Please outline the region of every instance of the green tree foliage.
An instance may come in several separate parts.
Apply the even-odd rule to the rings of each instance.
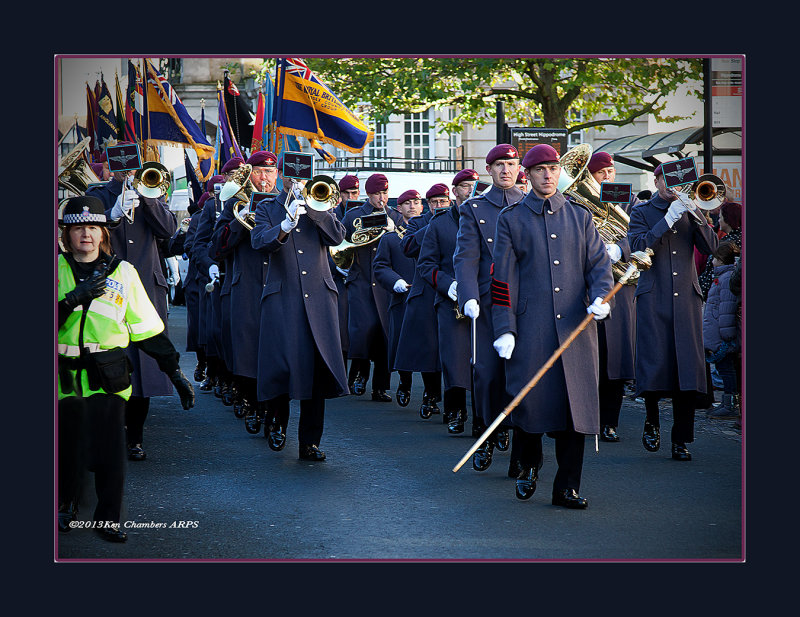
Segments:
[[[567,128],[570,133],[592,127],[602,131],[605,125],[621,126],[632,123],[638,117],[649,115],[662,122],[674,122],[684,117],[663,115],[667,100],[682,84],[693,84],[687,95],[702,98],[702,60],[698,58],[530,58],[526,57],[424,58],[401,57],[325,58],[306,57],[305,62],[351,110],[364,109],[372,120],[385,123],[391,114],[418,113],[434,108],[455,107],[456,113],[452,120],[436,125],[441,132],[460,132],[464,123],[480,127],[496,117],[496,101],[503,101],[506,120],[527,127]],[[265,70],[274,68],[274,61],[266,61]]]

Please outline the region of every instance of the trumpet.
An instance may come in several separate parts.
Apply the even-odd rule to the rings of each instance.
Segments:
[[[693,183],[679,186],[672,189],[674,193],[683,193],[688,195],[694,206],[702,210],[713,210],[721,206],[725,202],[726,187],[723,181],[717,176],[713,174],[703,174]],[[705,218],[695,211],[690,210],[691,215],[699,222],[706,223]]]
[[[171,183],[171,174],[163,164],[156,162],[146,162],[134,175],[132,183],[132,188],[142,197],[158,199],[166,195]],[[129,223],[134,223],[136,205],[131,209],[130,214],[125,213],[125,216]],[[122,195],[124,200],[124,193],[127,185],[124,182]]]
[[[303,201],[304,205],[316,211],[322,212],[330,210],[336,207],[340,199],[340,192],[337,184],[335,180],[329,176],[320,174],[313,177],[303,186],[300,183],[293,180],[292,187],[288,194],[284,204],[284,208],[293,221],[296,217],[289,209],[290,201],[293,197],[296,200]]]

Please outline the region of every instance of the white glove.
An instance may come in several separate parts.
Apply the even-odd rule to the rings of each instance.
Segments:
[[[289,206],[287,215],[280,225],[281,229],[286,233],[288,233],[295,228],[299,220],[299,216],[306,213],[303,200],[294,200]]]
[[[397,293],[404,293],[408,291],[409,285],[403,279],[399,279],[394,285],[393,290]]]
[[[450,286],[448,290],[447,294],[452,300],[457,301],[457,291],[456,293],[457,285],[457,281],[453,281]]]
[[[218,265],[214,264],[212,264],[209,268],[208,273],[209,277],[212,281],[216,278],[219,278],[219,269]]]
[[[493,345],[499,356],[507,360],[511,358],[515,345],[515,338],[513,334],[509,332],[502,335],[496,340],[494,341]]]
[[[610,305],[603,302],[603,298],[597,297],[591,305],[587,307],[587,313],[594,313],[594,320],[601,320],[607,317],[610,312]]]
[[[620,260],[622,256],[622,252],[620,248],[617,244],[606,244],[606,248],[610,258],[613,264]]]
[[[388,234],[394,231],[396,226],[395,225],[394,221],[391,217],[387,217],[387,224],[385,228]]]
[[[466,317],[473,319],[477,319],[480,312],[480,308],[477,300],[471,299],[464,304],[464,308],[463,312]]]
[[[120,219],[123,215],[127,215],[138,201],[139,197],[135,191],[126,189],[124,192],[124,200],[123,197],[123,193],[120,193],[110,213],[111,219],[115,221]]]
[[[678,193],[679,197],[672,202],[671,203],[664,217],[671,229],[674,225],[689,208],[685,204]]]

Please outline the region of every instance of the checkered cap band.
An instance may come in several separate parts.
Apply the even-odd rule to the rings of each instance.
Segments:
[[[94,223],[106,223],[107,221],[105,214],[94,214],[86,212],[74,214],[65,214],[63,218],[63,225]]]

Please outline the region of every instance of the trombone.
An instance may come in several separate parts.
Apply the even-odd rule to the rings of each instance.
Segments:
[[[295,200],[303,201],[305,206],[319,212],[328,211],[336,207],[340,199],[340,192],[336,181],[329,176],[320,174],[313,177],[304,186],[293,180],[291,188],[284,203],[284,208],[293,221],[298,217],[289,210],[290,200],[293,196]]]
[[[703,174],[693,183],[679,186],[672,189],[675,194],[680,193],[686,194],[696,208],[708,211],[713,210],[721,206],[725,202],[726,187],[723,181],[717,176],[713,174]],[[699,222],[704,224],[708,221],[694,210],[689,210],[690,214]]]

